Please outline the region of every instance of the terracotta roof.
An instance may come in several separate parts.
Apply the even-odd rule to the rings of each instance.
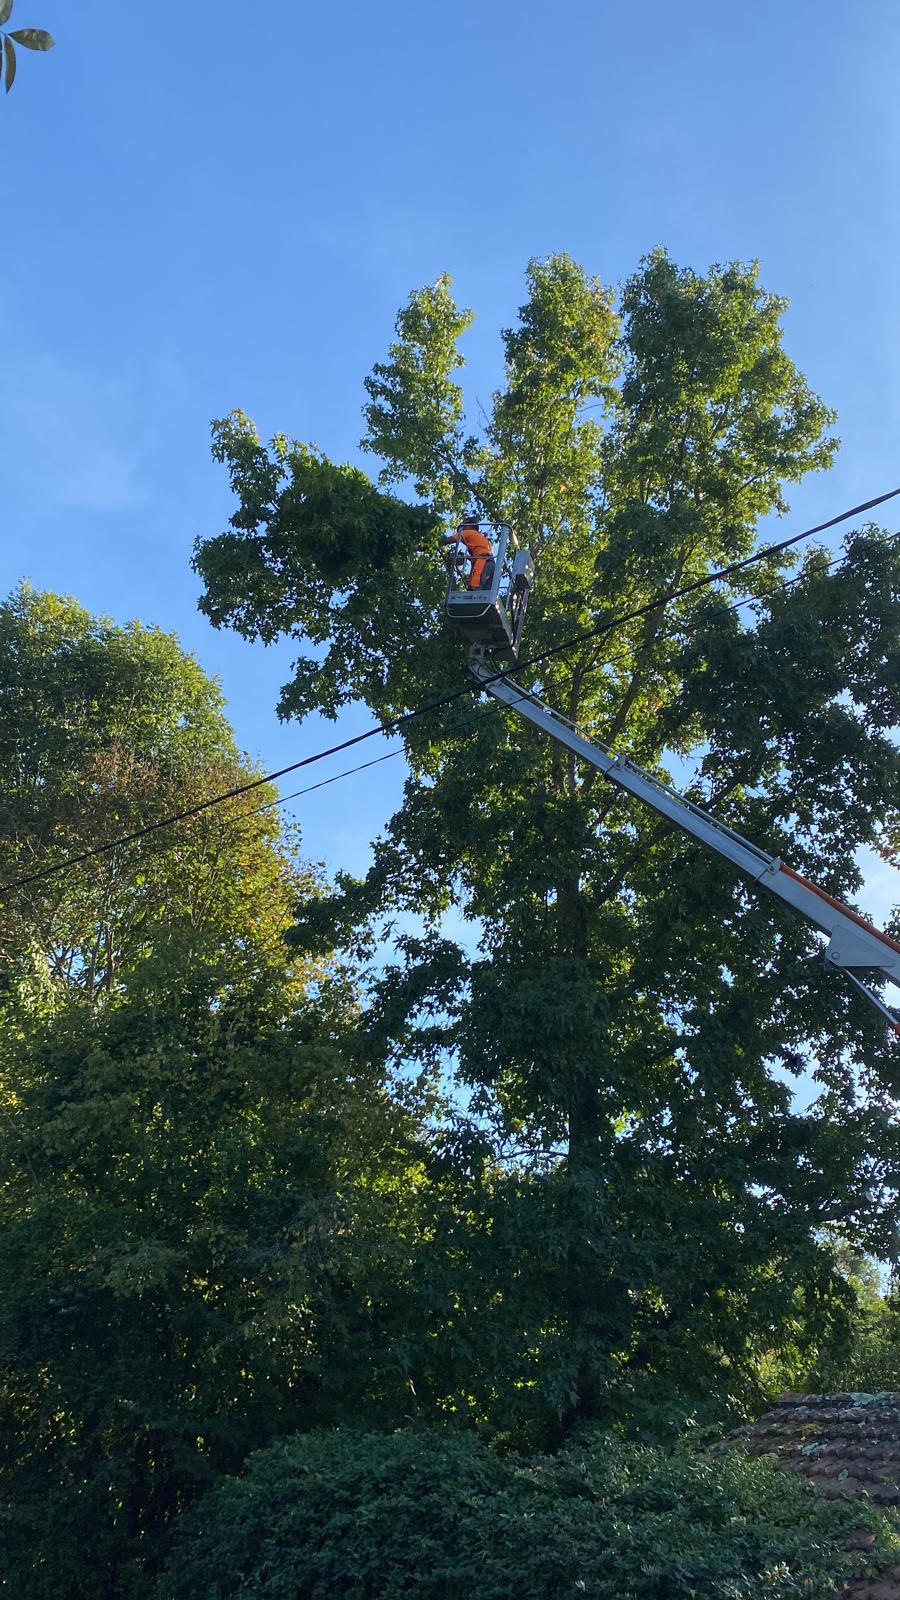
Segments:
[[[742,1441],[751,1456],[770,1456],[781,1469],[805,1476],[823,1497],[834,1499],[863,1499],[886,1508],[900,1507],[900,1392],[866,1393],[841,1392],[820,1394],[784,1393],[771,1410],[754,1422],[736,1430],[714,1451]],[[874,1580],[860,1577],[850,1581],[844,1593],[853,1600],[900,1600],[900,1565]],[[847,1539],[847,1549],[863,1552],[872,1547],[873,1536],[863,1529]]]
[[[871,1394],[845,1392],[820,1394],[782,1393],[773,1409],[754,1422],[735,1431],[726,1443],[743,1440],[751,1456],[772,1456],[779,1466],[807,1477],[826,1498],[864,1498],[883,1506],[900,1506],[900,1392]]]

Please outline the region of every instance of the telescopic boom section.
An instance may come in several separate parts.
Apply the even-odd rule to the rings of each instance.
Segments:
[[[632,795],[729,862],[759,885],[792,907],[829,938],[824,960],[843,971],[899,1033],[900,1016],[858,977],[861,971],[874,972],[900,988],[900,945],[837,900],[624,757],[583,737],[571,724],[519,686],[497,677],[476,645],[470,656],[470,668],[487,692],[601,772],[604,777]]]

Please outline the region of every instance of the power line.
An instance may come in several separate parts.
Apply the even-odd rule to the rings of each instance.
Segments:
[[[242,815],[249,817],[291,802],[323,788],[405,754],[405,748],[401,746],[381,757],[356,765],[326,779],[266,802]],[[777,585],[767,596],[750,596],[742,600],[729,604],[727,609],[736,613],[745,606],[758,605],[789,589],[809,576],[803,571]],[[464,719],[460,725],[460,729],[468,729],[498,708],[492,704],[482,711]],[[849,558],[845,555],[836,555],[825,564],[824,571],[829,571],[836,566],[844,565]],[[627,660],[623,654],[611,658],[613,662]],[[523,692],[519,699],[530,698],[530,692]],[[892,535],[889,542],[896,542],[900,535]]]
[[[266,810],[282,805],[370,768],[406,754],[404,746],[402,746],[381,757],[354,766],[319,782],[283,796],[279,796],[244,814],[250,816],[259,814]],[[463,720],[460,725],[460,729],[468,729],[478,722],[484,720],[497,708],[494,704],[486,707]],[[530,698],[529,692],[524,691],[511,705],[522,699]]]
[[[247,815],[252,815],[289,802],[372,767],[405,754],[405,748],[401,747],[379,758],[347,769],[327,779],[267,802]],[[736,613],[744,607],[759,604],[781,594],[806,578],[809,574],[802,572],[777,585],[767,596],[752,596],[729,604],[728,609]],[[494,710],[495,706],[485,707],[485,712],[465,719],[460,726],[465,730]],[[829,571],[835,567],[844,565],[849,558],[845,555],[836,555],[824,565],[823,571]],[[626,661],[625,655],[617,655],[612,661]],[[522,693],[521,699],[530,698],[530,693]],[[900,535],[893,535],[890,542],[896,542]]]
[[[464,685],[395,718],[379,722],[367,730],[274,771],[258,777],[111,840],[0,885],[1,894],[47,878],[188,819],[207,810],[362,743],[380,734],[394,734],[421,716],[437,711],[472,693],[480,692],[492,683],[508,678],[510,668]],[[515,672],[524,671],[663,608],[716,582],[720,582],[803,541],[900,495],[900,487],[853,507],[821,523],[765,547],[751,555],[705,575],[516,663]]]
[[[405,750],[401,747],[381,757],[365,762],[318,782],[283,796],[279,796],[255,808],[245,815],[254,815],[290,802],[343,779],[403,755]]]
[[[498,671],[486,679],[466,684],[427,704],[388,721],[381,722],[359,734],[275,771],[259,777],[100,845],[66,858],[56,864],[19,877],[0,887],[1,894],[51,876],[185,820],[225,802],[365,741],[380,733],[391,734],[421,716],[436,711],[507,676],[507,671]],[[845,511],[831,519],[766,547],[753,554],[596,626],[517,663],[515,670],[522,671],[623,626],[673,602],[762,561],[812,536],[900,495],[898,488]],[[343,776],[377,763],[364,763],[360,768],[348,770]]]

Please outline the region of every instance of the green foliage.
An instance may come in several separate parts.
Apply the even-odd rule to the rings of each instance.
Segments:
[[[0,1583],[22,1599],[139,1596],[179,1509],[252,1450],[289,1429],[332,1423],[378,1386],[372,1372],[384,1367],[371,1307],[391,1289],[389,1226],[415,1163],[412,1116],[391,1093],[381,1068],[351,1055],[357,1008],[350,976],[333,964],[289,952],[282,934],[298,895],[315,900],[318,880],[279,841],[277,812],[255,810],[272,796],[265,786],[227,812],[210,813],[4,897],[0,957],[4,979],[0,1055]],[[222,713],[220,692],[168,636],[135,624],[119,629],[56,597],[23,591],[0,609],[0,726],[5,754],[3,876],[56,861],[250,776]]]
[[[234,745],[217,689],[167,635],[91,617],[73,602],[21,590],[0,609],[0,735],[5,753],[0,882],[84,853],[70,871],[3,894],[0,918],[0,1582],[23,1600],[146,1600],[180,1518],[187,1518],[172,1574],[155,1588],[168,1596],[453,1595],[742,1596],[834,1593],[838,1534],[861,1510],[824,1508],[760,1464],[675,1459],[584,1430],[595,1419],[653,1443],[752,1409],[776,1374],[877,1376],[892,1370],[895,1309],[860,1275],[855,1256],[895,1254],[900,1168],[896,1047],[838,976],[807,960],[817,947],[790,913],[765,905],[670,829],[629,809],[505,713],[462,705],[404,728],[411,776],[363,881],[341,877],[329,893],[281,840],[268,788],[98,857],[96,846],[255,776]],[[655,252],[615,297],[565,255],[530,264],[518,325],[504,334],[504,380],[480,429],[466,420],[457,343],[469,325],[445,278],[409,298],[387,357],[367,382],[367,448],[381,459],[380,482],[279,434],[267,448],[242,412],[215,423],[214,444],[238,499],[229,530],[196,548],[207,616],[264,642],[288,635],[304,648],[279,708],[288,717],[362,701],[385,719],[438,695],[463,674],[457,643],[434,629],[443,585],[439,536],[452,508],[479,506],[513,519],[540,559],[530,638],[536,650],[752,548],[759,516],[784,508],[784,486],[832,460],[831,417],[782,349],[780,302],[740,263],[696,275]],[[900,808],[900,552],[871,526],[849,536],[840,567],[813,550],[784,589],[779,562],[556,659],[537,684],[546,699],[660,773],[682,757],[699,800],[837,893],[854,892],[858,845],[896,857]],[[464,952],[440,927],[451,906],[484,929],[480,951]],[[818,1100],[800,1115],[783,1078],[805,1064],[817,1072]],[[412,481],[421,505],[386,492]]]
[[[0,31],[0,59],[2,63],[5,88],[8,94],[15,79],[17,68],[17,59],[15,44],[32,51],[45,52],[53,48],[55,41],[46,30],[30,27],[7,32]],[[0,27],[9,20],[13,10],[14,0],[0,0]]]
[[[237,412],[214,424],[214,455],[227,464],[241,508],[228,533],[198,549],[195,564],[207,588],[200,605],[216,626],[234,620],[245,635],[268,642],[284,633],[331,645],[325,660],[302,659],[280,709],[283,714],[301,715],[313,705],[332,717],[346,701],[357,674],[371,675],[371,693],[384,676],[382,652],[394,638],[398,651],[405,647],[408,631],[408,577],[421,563],[423,549],[438,548],[436,516],[378,492],[358,468],[337,466],[313,450],[279,436],[267,453],[249,419]]]
[[[442,275],[433,286],[414,292],[396,320],[397,342],[391,346],[387,363],[377,363],[365,385],[370,400],[365,409],[368,431],[364,446],[387,462],[378,478],[384,486],[413,478],[417,495],[428,496],[438,511],[451,511],[468,487],[464,467],[474,451],[475,441],[464,437],[462,429],[463,395],[452,374],[465,363],[456,345],[473,320],[472,312],[457,310],[452,298],[450,277]]]
[[[841,1535],[862,1524],[878,1529],[877,1555],[887,1556],[896,1540],[884,1518],[865,1508],[824,1504],[767,1465],[734,1457],[713,1461],[625,1447],[607,1435],[586,1435],[555,1458],[501,1456],[468,1435],[412,1431],[389,1436],[350,1432],[299,1437],[253,1458],[244,1477],[222,1485],[185,1522],[171,1567],[159,1585],[159,1600],[323,1600],[338,1593],[352,1600],[506,1599],[589,1595],[601,1600],[724,1600],[836,1595],[849,1562],[840,1548]]]
[[[900,1390],[900,1311],[894,1282],[885,1289],[879,1269],[870,1259],[846,1247],[837,1246],[835,1253],[841,1277],[846,1287],[848,1313],[842,1336],[833,1346],[818,1353],[817,1359],[800,1367],[773,1373],[772,1389],[787,1388],[815,1391],[880,1393]]]
[[[8,36],[26,48],[36,51],[46,51],[53,47],[55,42],[45,30],[32,28],[27,28],[14,31]]]
[[[240,755],[222,710],[222,694],[170,635],[133,623],[124,628],[91,616],[73,601],[23,588],[0,607],[0,745],[4,753],[4,782],[0,805],[0,883],[40,871],[251,779],[256,774]],[[266,787],[123,848],[83,861],[65,872],[4,894],[0,908],[0,1004],[16,1017],[77,999],[90,1007],[106,1006],[138,982],[155,990],[182,983],[185,970],[204,964],[226,986],[237,972],[245,983],[252,965],[288,981],[282,936],[297,894],[310,878],[279,848],[277,814],[259,810],[275,793]]]
[[[619,397],[611,384],[620,367],[619,328],[611,293],[564,254],[529,264],[526,276],[529,298],[520,310],[520,326],[503,334],[506,388],[495,397],[487,440],[478,462],[484,473],[488,503],[502,507],[522,540],[539,556],[545,541],[565,531],[583,552],[589,544],[601,467],[603,427],[588,411],[615,409]]]
[[[326,1423],[347,1413],[368,1378],[373,1330],[364,1308],[378,1290],[381,1218],[404,1168],[405,1118],[378,1082],[349,1071],[338,1045],[344,999],[327,988],[293,1015],[274,1015],[270,997],[241,995],[224,1003],[185,976],[181,1004],[122,1003],[100,1020],[78,1009],[45,1026],[18,1049],[3,1046],[2,1077],[15,1106],[15,1127],[0,1123],[0,1477],[8,1518],[0,1530],[0,1574],[16,1596],[95,1596],[98,1571],[107,1575],[109,1594],[141,1593],[141,1572],[159,1558],[173,1516],[220,1473],[237,1470],[247,1452],[290,1429]],[[377,1170],[383,1203],[367,1198]]]
[[[410,1360],[423,1414],[450,1408],[537,1439],[583,1417],[627,1414],[644,1420],[704,1401],[738,1411],[752,1406],[774,1349],[802,1366],[845,1338],[852,1309],[823,1229],[888,1259],[894,1250],[900,1156],[895,1105],[897,1047],[846,983],[811,959],[819,944],[791,913],[766,903],[670,828],[628,806],[506,713],[455,708],[403,730],[411,776],[362,883],[344,879],[297,922],[296,948],[315,950],[339,940],[358,953],[400,913],[425,919],[422,937],[398,939],[396,960],[372,977],[363,1044],[372,1059],[452,1072],[475,1120],[459,1138],[468,1166],[435,1184],[396,1338]],[[455,307],[447,278],[413,295],[398,318],[396,340],[369,380],[365,447],[381,459],[383,485],[412,481],[423,504],[403,509],[350,468],[335,468],[381,533],[377,568],[357,531],[348,570],[332,576],[321,559],[331,540],[311,522],[282,463],[309,461],[309,450],[277,438],[266,452],[242,417],[216,427],[216,450],[228,463],[239,499],[231,530],[197,545],[206,614],[250,637],[310,639],[279,708],[290,716],[362,699],[379,718],[409,710],[464,680],[460,646],[437,628],[443,581],[435,529],[451,510],[480,505],[514,522],[540,559],[527,642],[536,651],[753,549],[759,517],[786,509],[785,486],[833,460],[832,418],[782,346],[783,301],[761,285],[757,266],[734,263],[698,275],[655,251],[628,281],[618,299],[565,255],[530,264],[518,325],[504,333],[505,377],[481,427],[465,416],[457,341],[472,319]],[[895,849],[900,760],[892,732],[900,720],[900,551],[878,528],[849,536],[840,567],[813,550],[782,589],[787,559],[760,564],[721,589],[691,597],[549,662],[536,686],[565,715],[663,775],[685,761],[695,797],[762,845],[844,897],[859,887],[856,848]],[[485,930],[475,958],[440,936],[440,919],[451,904]],[[799,1115],[783,1078],[804,1066],[817,1075],[819,1098]]]
[[[830,1356],[826,1353],[814,1370],[803,1375],[810,1389],[827,1391],[831,1390],[872,1393],[897,1392],[900,1387],[900,1313],[895,1298],[862,1305],[853,1317],[849,1336],[841,1350]]]

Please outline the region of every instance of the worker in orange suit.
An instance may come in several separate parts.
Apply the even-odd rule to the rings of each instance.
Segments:
[[[459,530],[459,539],[466,549],[471,566],[467,584],[469,590],[489,588],[494,576],[495,565],[493,549],[490,542],[480,529],[479,518],[467,518],[461,524]],[[445,545],[455,545],[457,534],[445,535]]]

